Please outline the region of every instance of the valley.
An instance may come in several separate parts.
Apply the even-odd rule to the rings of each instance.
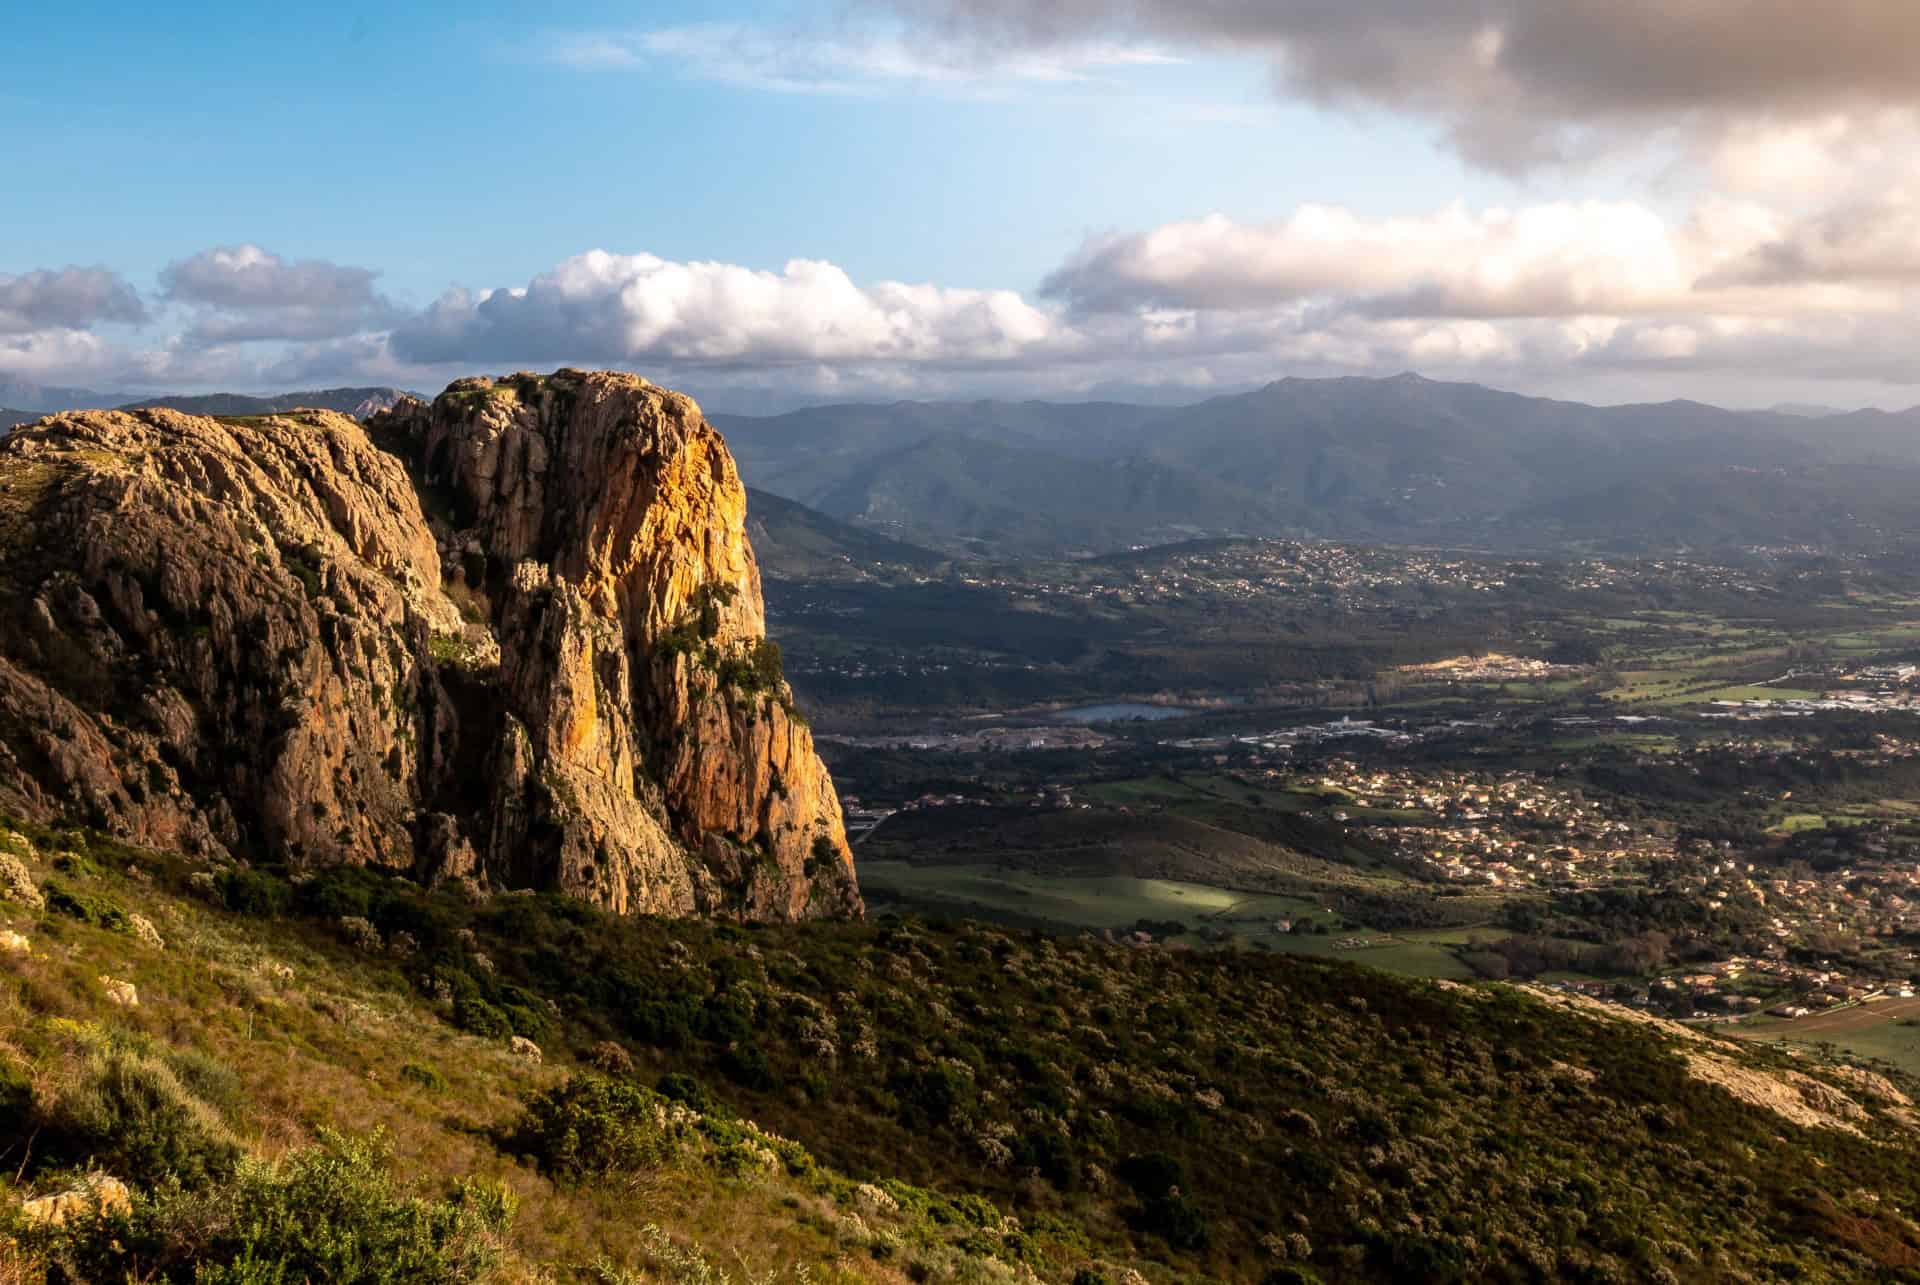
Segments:
[[[865,895],[876,909],[985,919],[1128,944],[1333,956],[1423,976],[1529,978],[1607,1003],[1763,1038],[1815,1042],[1911,1070],[1898,999],[1920,973],[1920,666],[1920,583],[1896,560],[1778,552],[1725,564],[1695,557],[1522,559],[1331,544],[1242,540],[1181,544],[1074,562],[956,563],[941,575],[839,587],[831,610],[818,583],[770,583],[769,601],[852,822]],[[942,664],[911,664],[906,639],[938,600],[968,621]]]
[[[0,1116],[20,1157],[0,1229],[46,1279],[170,1278],[265,1257],[313,1279],[360,1278],[370,1246],[408,1265],[391,1279],[1101,1283],[1770,1276],[1895,1278],[1920,1257],[1910,1159],[1920,1066],[1920,576],[1896,550],[1527,551],[1288,536],[1194,537],[1070,556],[922,546],[749,486],[693,403],[626,375],[565,371],[459,380],[430,405],[404,398],[358,422],[328,410],[77,412],[14,432],[0,446],[7,576],[37,607],[0,632]],[[1615,1209],[1604,1234],[1568,1210]]]

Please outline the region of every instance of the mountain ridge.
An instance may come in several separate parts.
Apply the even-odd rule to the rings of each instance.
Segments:
[[[1256,389],[1173,408],[1024,402],[903,403],[816,408],[777,417],[718,417],[754,486],[913,542],[1017,555],[1101,551],[1198,535],[1251,534],[1457,545],[1531,551],[1578,542],[1638,551],[1826,542],[1844,548],[1874,548],[1920,525],[1919,412],[1856,411],[1819,419],[1767,411],[1736,411],[1688,400],[1596,406],[1408,375],[1389,378],[1280,379]],[[1709,498],[1715,521],[1665,520],[1642,504],[1607,522],[1608,497],[1677,480]],[[1734,469],[1787,476],[1785,513],[1736,483]],[[1018,524],[980,498],[982,476],[1009,479],[998,489],[1024,496]],[[1138,497],[1144,469],[1162,480],[1148,491],[1179,502],[1143,508]]]

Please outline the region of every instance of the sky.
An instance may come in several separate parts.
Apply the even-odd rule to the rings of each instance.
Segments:
[[[1920,400],[1920,10],[1909,0],[980,0],[524,5],[496,3],[99,5],[77,0],[10,13],[0,109],[0,380],[145,393],[388,384],[432,390],[463,374],[568,365],[630,368],[722,409],[773,409],[819,401],[1004,396],[1194,399],[1291,375],[1420,373],[1578,399],[1908,406]]]

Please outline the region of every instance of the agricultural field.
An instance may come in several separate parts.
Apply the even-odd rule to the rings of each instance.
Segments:
[[[1830,1046],[1858,1056],[1886,1061],[1913,1075],[1920,1075],[1920,999],[1890,999],[1790,1020],[1767,1019],[1726,1028],[1745,1039]]]
[[[1193,945],[1235,945],[1324,958],[1343,958],[1406,975],[1460,979],[1473,975],[1446,946],[1468,939],[1460,930],[1390,934],[1358,926],[1330,909],[1306,898],[1247,893],[1181,881],[1113,876],[1044,875],[1021,869],[980,864],[917,866],[905,862],[867,860],[860,865],[864,892],[878,909],[903,908],[926,914],[1125,933],[1141,922],[1181,922],[1189,930],[1166,939]],[[1283,919],[1305,930],[1279,934],[1274,925]]]

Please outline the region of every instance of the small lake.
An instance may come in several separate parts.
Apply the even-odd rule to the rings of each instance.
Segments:
[[[1194,712],[1186,708],[1138,703],[1121,702],[1085,706],[1058,711],[1051,716],[1054,720],[1082,724],[1122,721],[1156,721],[1184,717]]]

